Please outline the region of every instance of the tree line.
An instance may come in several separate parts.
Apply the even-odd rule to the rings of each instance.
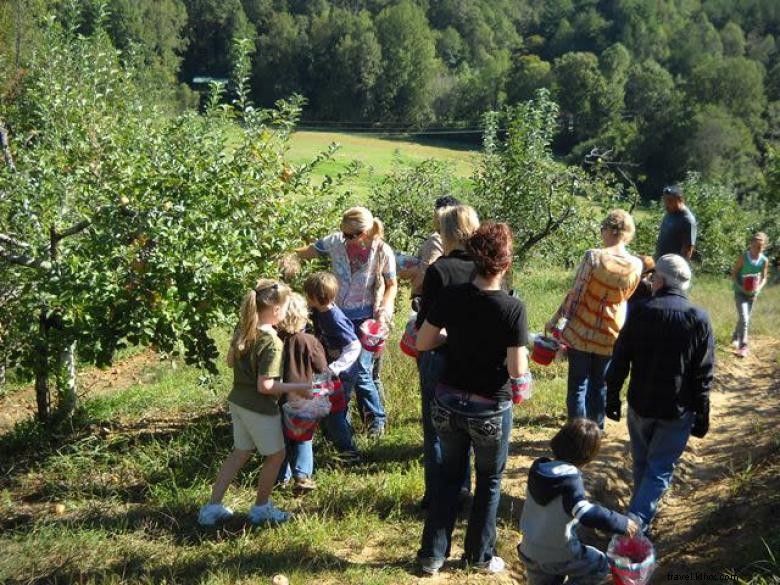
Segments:
[[[80,11],[83,29],[87,33],[101,10],[108,12],[108,31],[115,45],[143,63],[147,78],[176,102],[193,104],[192,83],[196,76],[228,78],[235,64],[234,39],[248,38],[252,45],[250,84],[257,103],[266,107],[295,93],[307,97],[302,126],[393,130],[426,129],[432,133],[460,129],[477,140],[481,134],[483,113],[532,98],[538,88],[548,88],[560,111],[554,146],[556,154],[577,162],[596,145],[635,165],[630,173],[644,194],[655,194],[661,184],[680,179],[693,169],[706,180],[728,182],[742,195],[763,188],[770,152],[780,138],[780,5],[774,0],[660,0],[652,3],[639,0],[117,0],[101,3],[90,0],[9,0],[0,10],[6,65],[35,48],[37,24],[45,14]]]

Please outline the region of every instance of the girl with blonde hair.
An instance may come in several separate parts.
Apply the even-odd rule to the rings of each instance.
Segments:
[[[315,375],[330,374],[325,350],[317,338],[304,331],[309,319],[309,312],[306,299],[298,293],[292,293],[286,316],[278,323],[277,328],[284,345],[283,356],[283,380],[288,383],[311,383]],[[286,451],[287,455],[279,476],[280,481],[285,482],[292,478],[296,489],[306,491],[315,489],[316,485],[312,478],[314,467],[313,440],[299,441],[285,438]]]
[[[475,275],[475,265],[466,250],[468,240],[479,226],[479,219],[475,210],[466,204],[441,208],[437,214],[444,255],[428,267],[425,273],[416,326],[420,328],[445,287],[471,282]],[[444,355],[443,348],[434,348],[420,353],[418,359],[422,406],[423,444],[423,454],[425,490],[421,504],[421,508],[427,508],[435,494],[439,492],[437,485],[442,457],[440,440],[434,427],[431,415],[431,404],[444,364]],[[461,487],[464,497],[470,490],[470,474],[468,465],[464,470]]]
[[[277,399],[283,394],[294,393],[304,397],[311,397],[311,383],[286,383],[281,381],[283,346],[273,327],[285,316],[291,290],[286,285],[270,279],[261,279],[253,289],[247,292],[241,304],[239,324],[234,333],[226,360],[233,370],[233,387],[227,399],[233,427],[234,448],[219,470],[209,502],[200,509],[197,521],[202,525],[213,525],[232,516],[234,511],[222,504],[223,497],[233,478],[248,460],[255,449],[264,457],[258,480],[256,499],[248,514],[249,521],[256,524],[279,523],[289,520],[290,515],[274,506],[269,497],[285,457],[284,441]]]

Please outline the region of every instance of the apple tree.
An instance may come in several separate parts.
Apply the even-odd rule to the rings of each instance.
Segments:
[[[317,185],[309,179],[312,166],[332,152],[326,152],[307,165],[294,166],[284,159],[289,137],[303,104],[300,98],[279,102],[274,109],[255,109],[247,93],[249,62],[246,43],[239,43],[232,101],[226,100],[224,87],[214,86],[205,113],[189,112],[173,117],[160,111],[148,100],[132,55],[118,52],[100,26],[89,36],[78,35],[75,27],[51,21],[46,28],[46,39],[0,102],[4,163],[0,171],[0,333],[4,362],[35,375],[40,420],[58,420],[72,412],[76,399],[75,378],[76,350],[79,363],[109,364],[117,350],[130,344],[150,345],[214,372],[218,352],[212,333],[215,328],[234,323],[240,298],[259,275],[274,275],[278,255],[334,226],[335,182],[328,179]],[[50,383],[54,381],[58,400],[51,400]]]

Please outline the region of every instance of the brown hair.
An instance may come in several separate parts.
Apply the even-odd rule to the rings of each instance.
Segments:
[[[327,305],[335,301],[340,287],[337,279],[332,273],[325,271],[320,271],[312,274],[306,279],[303,285],[303,290],[307,297],[321,305]]]
[[[486,221],[481,224],[468,240],[466,248],[475,264],[477,273],[483,276],[494,276],[508,269],[512,261],[512,244],[513,240],[511,231],[507,223],[498,223],[491,221]]]
[[[567,422],[552,439],[550,445],[556,459],[567,462],[579,467],[588,463],[594,459],[599,452],[601,441],[601,432],[598,426],[594,421],[583,418],[576,418]]]
[[[231,341],[227,356],[227,362],[230,367],[234,367],[239,358],[254,342],[257,337],[257,329],[259,320],[258,313],[268,308],[283,305],[288,299],[290,295],[290,289],[284,284],[272,279],[260,279],[255,288],[249,291],[244,297],[241,304],[239,323]]]

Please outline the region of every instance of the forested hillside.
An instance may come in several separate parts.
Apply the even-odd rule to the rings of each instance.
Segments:
[[[118,48],[132,49],[146,65],[150,79],[191,84],[195,76],[227,78],[233,65],[232,39],[246,37],[253,41],[251,84],[256,101],[266,106],[295,92],[308,98],[302,125],[312,127],[423,129],[433,132],[458,128],[478,141],[483,112],[530,98],[539,87],[549,87],[562,112],[555,150],[575,162],[594,146],[613,148],[615,157],[635,164],[634,174],[645,194],[655,194],[658,184],[682,178],[689,169],[701,172],[705,180],[725,181],[744,194],[762,187],[769,148],[780,139],[780,2],[773,0],[331,0],[111,0],[110,32]],[[5,54],[13,61],[34,48],[36,20],[54,5],[61,11],[83,9],[85,30],[90,27],[89,1],[9,0],[0,9]],[[169,96],[192,105],[194,97],[182,86]]]

